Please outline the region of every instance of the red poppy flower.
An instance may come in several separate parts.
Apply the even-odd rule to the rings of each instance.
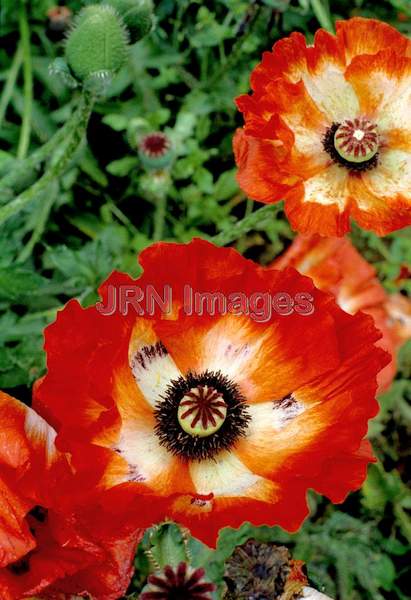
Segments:
[[[135,550],[142,533],[128,526],[122,513],[113,514],[121,504],[122,489],[112,490],[111,495],[116,494],[116,504],[103,494],[100,500],[77,509],[72,504],[70,494],[77,491],[78,482],[71,469],[69,456],[57,450],[55,443],[56,432],[34,411],[6,394],[0,392],[0,595],[3,600],[13,600],[39,595],[45,598],[54,598],[60,593],[74,594],[87,592],[97,600],[115,600],[124,593],[130,581]]]
[[[391,354],[392,360],[377,376],[379,394],[386,391],[391,384],[396,374],[396,352],[407,339],[411,339],[411,300],[399,294],[388,295],[377,278],[375,270],[359,253],[348,239],[330,238],[323,238],[317,235],[305,236],[300,235],[296,237],[287,251],[273,262],[272,266],[276,268],[294,267],[302,274],[311,277],[315,286],[322,290],[333,294],[339,306],[348,313],[354,314],[361,310],[373,317],[376,327],[382,332],[382,337],[376,344]]]
[[[282,271],[263,268],[241,257],[234,249],[219,248],[201,240],[194,240],[187,245],[156,243],[139,256],[144,272],[138,281],[116,272],[101,286],[102,304],[83,309],[77,301],[70,301],[44,333],[49,371],[36,390],[35,407],[57,427],[60,446],[73,452],[73,463],[90,464],[88,479],[104,488],[127,483],[129,492],[134,492],[139,525],[143,527],[165,516],[186,525],[197,538],[214,545],[220,528],[240,525],[247,519],[256,524],[278,524],[289,530],[297,530],[307,513],[306,490],[311,486],[337,502],[362,484],[372,453],[364,438],[368,421],[378,410],[375,396],[377,372],[388,362],[387,354],[374,345],[379,336],[370,317],[360,314],[351,317],[339,308],[334,301],[293,269]],[[154,291],[163,298],[168,289],[168,305],[151,307],[147,300]],[[114,309],[113,294],[129,298],[128,313]],[[209,305],[191,305],[189,300],[207,292]],[[246,303],[239,307],[239,297],[250,301],[248,315]]]
[[[234,142],[239,184],[251,198],[266,203],[273,203],[285,198],[285,210],[293,228],[302,233],[318,233],[325,236],[343,236],[349,229],[349,218],[354,218],[360,226],[382,235],[411,224],[411,121],[409,109],[411,98],[411,41],[388,25],[375,20],[356,17],[347,21],[338,22],[336,37],[323,30],[316,31],[313,46],[307,46],[303,35],[297,32],[273,45],[273,51],[264,53],[262,62],[255,68],[251,76],[252,95],[242,95],[236,101],[244,116],[245,126],[236,133]]]

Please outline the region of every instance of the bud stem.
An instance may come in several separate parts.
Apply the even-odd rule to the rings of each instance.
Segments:
[[[18,213],[22,210],[44,190],[54,179],[58,178],[63,174],[79,145],[85,133],[88,122],[94,101],[94,97],[88,94],[84,93],[81,98],[79,106],[70,119],[66,124],[71,133],[66,146],[64,153],[54,165],[50,166],[39,180],[26,190],[20,194],[12,201],[0,208],[0,226],[12,216]],[[52,140],[50,140],[50,148]]]
[[[41,162],[45,161],[63,141],[68,139],[71,135],[76,124],[75,113],[72,116],[46,143],[36,150],[28,157],[21,161],[16,161],[17,163],[8,174],[3,177],[0,181],[0,204],[3,199],[13,188],[27,173],[37,168]]]
[[[20,69],[22,64],[23,58],[23,49],[22,45],[21,40],[14,55],[10,68],[8,72],[6,81],[3,88],[0,101],[0,128],[1,126],[8,106],[11,99]]]
[[[265,228],[268,223],[272,220],[282,207],[282,203],[276,203],[265,206],[249,214],[241,220],[237,221],[215,236],[210,238],[213,243],[220,246],[223,246],[232,242],[254,229],[261,230]]]
[[[154,228],[153,235],[153,240],[158,241],[162,239],[163,235],[166,214],[167,204],[167,193],[162,193],[155,197],[155,201]]]

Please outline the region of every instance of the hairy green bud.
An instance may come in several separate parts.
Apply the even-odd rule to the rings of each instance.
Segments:
[[[68,64],[76,77],[86,84],[88,80],[109,79],[125,64],[128,48],[128,39],[124,24],[120,16],[112,6],[104,5],[91,5],[84,8],[75,19],[74,25],[66,40],[66,59]]]
[[[107,0],[111,6],[115,8],[122,18],[128,30],[131,43],[137,42],[149,33],[153,25],[153,4],[152,0]]]

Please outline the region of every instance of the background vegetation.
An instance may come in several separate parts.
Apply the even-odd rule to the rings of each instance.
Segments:
[[[59,179],[54,179],[26,208],[0,226],[0,387],[29,402],[31,385],[45,370],[41,331],[54,318],[57,310],[71,297],[78,297],[85,306],[97,300],[96,287],[115,268],[137,275],[136,254],[155,239],[187,241],[194,236],[213,236],[257,208],[237,187],[231,144],[232,134],[241,121],[232,99],[248,90],[250,72],[266,49],[293,30],[303,31],[310,40],[320,23],[328,27],[335,19],[358,15],[380,18],[409,35],[411,31],[411,0],[335,0],[328,5],[318,0],[266,0],[258,2],[239,0],[162,0],[156,3],[156,26],[148,37],[131,48],[128,63],[112,81],[105,97],[95,105],[86,138]],[[411,344],[401,351],[399,374],[391,390],[381,398],[382,411],[372,424],[370,434],[380,462],[371,468],[363,491],[351,495],[344,505],[335,507],[317,496],[310,495],[311,517],[298,534],[291,536],[277,529],[243,527],[241,531],[225,530],[215,554],[193,539],[188,542],[194,564],[206,566],[209,578],[221,583],[222,563],[236,545],[250,536],[287,543],[296,558],[307,560],[309,576],[316,587],[341,600],[411,599],[407,573],[411,535],[409,473],[410,448],[407,441],[411,426]],[[49,73],[49,64],[64,53],[64,34],[55,30],[47,12],[53,5],[52,0],[38,0],[20,4],[13,0],[2,0],[0,70],[2,89],[0,97],[0,176],[7,176],[29,154],[49,140],[65,124],[80,94]],[[401,265],[411,264],[411,231],[401,231],[382,239],[355,229],[351,239],[376,269],[387,290],[411,293],[411,279],[397,280]],[[249,257],[267,264],[291,242],[293,235],[282,212],[277,218],[262,222],[236,242],[237,248]],[[143,132],[163,130],[173,142],[175,159],[170,169],[153,175],[143,168],[136,147]],[[136,560],[137,572],[129,592],[136,599],[150,567],[145,551],[155,543],[155,533],[147,534]],[[1,188],[0,206],[7,203],[41,176],[38,168],[24,168],[17,182]],[[66,3],[74,15],[82,6],[75,0]],[[51,164],[59,159],[59,146],[48,158]]]

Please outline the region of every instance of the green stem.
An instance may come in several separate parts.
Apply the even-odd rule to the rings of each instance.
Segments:
[[[0,226],[12,216],[15,215],[28,205],[51,183],[62,175],[78,147],[85,133],[94,100],[91,96],[84,94],[78,110],[76,113],[75,126],[70,139],[67,142],[65,150],[63,154],[54,165],[50,166],[40,179],[29,188],[23,192],[6,205],[0,208]]]
[[[252,214],[254,206],[254,201],[248,198],[247,197],[246,204],[246,209],[244,213],[244,217],[242,218],[247,218],[248,216]],[[247,243],[246,239],[243,237],[239,239],[236,245],[236,248],[242,255],[243,253],[247,247]]]
[[[0,102],[0,128],[1,126],[8,106],[10,101],[23,60],[23,51],[22,44],[20,43],[14,55],[8,74],[7,79],[2,92]]]
[[[335,32],[333,23],[332,22],[328,8],[324,5],[323,0],[311,0],[312,9],[320,25],[325,29],[331,33]]]
[[[153,240],[157,241],[161,240],[163,236],[167,204],[167,193],[161,193],[156,198],[156,207],[154,217],[154,223]]]
[[[56,198],[58,190],[58,182],[55,181],[50,187],[45,189],[45,198],[39,208],[39,216],[31,236],[29,240],[18,256],[17,263],[24,263],[30,256],[36,244],[40,239],[45,229],[51,208]]]
[[[1,198],[7,191],[12,190],[15,185],[30,171],[38,167],[39,164],[50,157],[53,152],[62,142],[70,137],[77,124],[78,115],[78,111],[74,111],[69,120],[55,133],[53,137],[29,156],[14,166],[11,172],[3,177],[0,181],[0,205],[1,203]]]
[[[30,42],[30,32],[25,1],[21,0],[20,4],[19,23],[21,42],[23,53],[24,94],[24,100],[23,117],[17,153],[17,158],[22,159],[26,157],[30,141],[32,116],[33,92],[33,81],[32,64]]]
[[[246,208],[245,212],[244,217],[247,217],[253,212],[254,202],[252,199],[247,198],[246,204]]]
[[[134,234],[138,233],[138,230],[129,218],[108,198],[106,204],[113,215]]]
[[[278,203],[265,206],[250,214],[241,220],[235,223],[210,239],[214,244],[222,246],[235,241],[253,229],[261,230],[272,220],[282,207],[282,203]]]

